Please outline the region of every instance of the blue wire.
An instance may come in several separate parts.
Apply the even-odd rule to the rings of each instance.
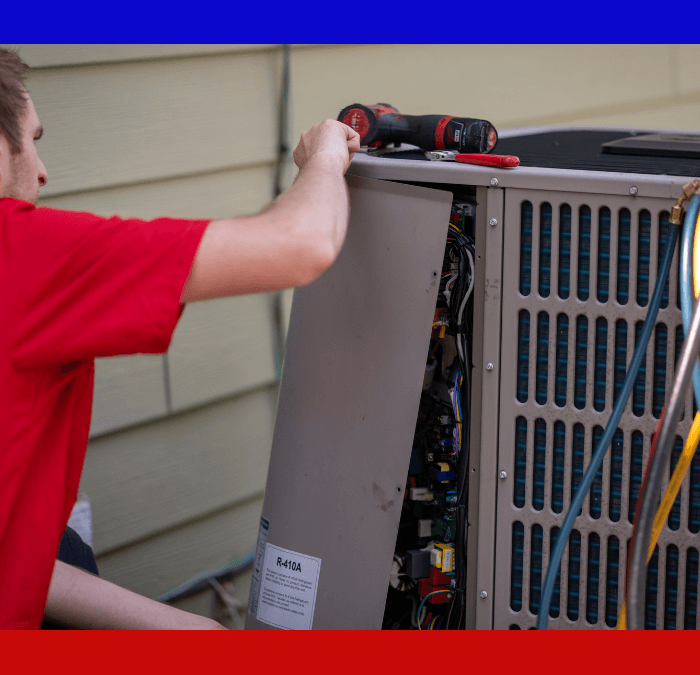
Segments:
[[[603,435],[569,508],[557,538],[557,543],[550,558],[542,594],[537,626],[538,631],[547,629],[549,611],[555,583],[564,550],[575,520],[614,435],[630,394],[655,324],[666,280],[668,276],[678,236],[679,227],[671,225],[672,229],[667,240],[663,258],[653,295],[638,344],[636,348],[623,386]]]
[[[691,200],[684,222],[680,258],[680,283],[682,316],[684,335],[688,332],[692,316],[693,303],[695,298],[692,286],[692,253],[696,222],[700,208],[700,196],[695,195]],[[696,405],[700,410],[700,367],[696,362],[692,376],[692,381]]]
[[[423,607],[427,599],[432,596],[436,594],[445,593],[449,593],[453,591],[447,590],[440,590],[438,591],[434,591],[426,595],[421,602],[418,609],[416,619],[417,617],[417,622],[420,626],[420,615]]]

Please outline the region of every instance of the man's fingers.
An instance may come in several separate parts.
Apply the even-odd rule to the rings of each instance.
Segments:
[[[353,129],[347,125],[339,123],[345,132],[346,136],[348,150],[349,160],[351,161],[360,148],[360,137],[358,133]]]
[[[360,137],[358,133],[353,129],[347,125],[339,123],[345,132],[349,147],[354,147],[355,142],[359,149]]]
[[[356,133],[356,138],[350,139],[348,141],[348,149],[352,156],[360,149],[360,137]]]

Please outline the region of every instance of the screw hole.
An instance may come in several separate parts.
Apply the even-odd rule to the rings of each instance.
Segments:
[[[401,491],[401,487],[397,487],[397,492],[400,493]]]
[[[433,277],[437,277],[437,271],[433,271],[432,274]]]

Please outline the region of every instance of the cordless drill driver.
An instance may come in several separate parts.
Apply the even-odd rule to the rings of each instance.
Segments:
[[[490,153],[497,143],[497,133],[493,125],[487,121],[469,118],[439,115],[424,115],[418,116],[402,115],[393,107],[388,104],[377,104],[370,106],[359,104],[353,104],[341,110],[338,120],[354,129],[361,137],[361,146],[380,147],[389,143],[408,143],[426,150],[455,150],[461,153]]]

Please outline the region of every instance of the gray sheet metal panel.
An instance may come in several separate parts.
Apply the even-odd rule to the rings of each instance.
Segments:
[[[443,255],[452,195],[447,192],[348,176],[352,214],[346,242],[335,264],[318,281],[294,293],[263,512],[270,523],[268,543],[322,559],[313,629],[378,629],[381,625],[418,408]],[[272,627],[247,615],[246,628],[268,629]]]
[[[478,399],[478,405],[473,408],[471,417],[470,486],[469,506],[467,608],[474,613],[473,629],[491,629],[493,622],[494,552],[496,529],[496,496],[498,465],[498,421],[502,293],[503,207],[504,191],[499,188],[477,188],[477,219],[475,301],[474,327],[475,343],[473,356],[474,376],[472,387],[472,400]],[[496,225],[489,225],[492,219],[496,219]],[[486,598],[480,597],[485,590]]]
[[[686,177],[659,175],[626,174],[598,171],[588,171],[522,167],[510,169],[500,169],[447,162],[408,160],[369,156],[365,154],[357,154],[353,160],[350,171],[354,175],[380,179],[482,186],[489,186],[493,178],[497,179],[499,188],[548,189],[562,191],[611,194],[629,196],[630,187],[637,187],[637,197],[668,198],[677,199],[682,193],[682,186],[689,181]]]
[[[466,608],[465,629],[475,629],[478,596],[477,591],[477,576],[478,558],[477,543],[479,527],[480,473],[481,421],[482,407],[481,403],[484,369],[480,367],[472,369],[471,411],[470,426],[469,490],[467,517],[467,552]],[[476,250],[479,250],[486,236],[487,219],[486,198],[487,188],[478,188],[476,194],[475,233]],[[482,360],[483,346],[484,303],[474,301],[473,310],[473,329],[472,362]],[[477,255],[475,262],[474,299],[484,296],[484,274],[485,258]]]
[[[516,623],[522,629],[536,626],[536,616],[529,609],[530,591],[538,586],[532,583],[532,526],[543,527],[541,585],[548,565],[551,527],[560,527],[571,499],[573,425],[580,423],[584,429],[584,470],[591,461],[593,428],[597,425],[604,427],[612,409],[616,321],[623,318],[627,323],[627,367],[635,347],[635,324],[645,318],[647,308],[637,305],[638,233],[638,214],[645,209],[651,213],[648,287],[650,300],[657,274],[659,217],[663,211],[670,211],[673,201],[598,194],[567,193],[538,190],[506,190],[505,226],[509,233],[504,249],[503,323],[513,328],[502,333],[499,458],[509,477],[499,486],[496,549],[494,628],[502,629]],[[620,609],[626,562],[626,543],[632,528],[628,518],[632,432],[639,431],[643,436],[643,463],[648,458],[650,439],[658,421],[651,413],[654,369],[654,332],[647,351],[644,408],[642,416],[632,414],[631,396],[619,425],[623,433],[620,516],[618,521],[610,520],[610,449],[603,463],[600,517],[592,517],[589,494],[574,525],[581,537],[578,619],[567,618],[569,562],[568,545],[562,561],[560,608],[559,617],[549,619],[550,628],[610,628],[605,621],[607,578],[607,541],[612,535],[619,539],[616,616]],[[688,531],[688,503],[689,477],[683,482],[679,530],[670,530],[667,523],[660,535],[657,604],[657,627],[664,627],[666,553],[669,543],[679,549],[676,606],[677,626],[682,626],[684,609],[686,553],[696,537]],[[583,315],[588,319],[588,348],[585,406],[580,410],[573,405],[576,318]],[[623,306],[617,302],[618,213],[624,207],[631,212],[629,271],[629,299]],[[607,302],[597,300],[599,208],[606,205],[611,210],[609,296]],[[589,299],[577,298],[579,207],[584,204],[591,208]],[[519,293],[521,205],[525,200],[533,204],[531,292],[525,297]],[[572,209],[569,298],[562,299],[558,294],[559,209],[565,203]],[[601,412],[592,408],[594,364],[595,324],[599,317],[607,320],[605,406]],[[552,206],[551,247],[551,281],[549,297],[542,297],[538,291],[540,215],[544,202]],[[557,315],[569,316],[566,405],[558,407],[554,402]],[[670,282],[668,305],[660,310],[656,323],[667,326],[666,371],[666,393],[670,388],[674,372],[675,329],[681,322],[675,282]],[[523,404],[516,399],[518,316],[521,309],[530,313],[528,397]],[[547,402],[539,405],[535,400],[537,316],[543,311],[549,314],[549,339],[547,351]],[[563,508],[559,514],[552,511],[553,426],[557,421],[565,424],[564,457]],[[537,419],[546,423],[543,509],[535,510],[533,502],[534,426]],[[515,611],[511,606],[512,542],[513,522],[524,524],[522,595],[522,609]],[[594,534],[600,538],[600,559],[596,622],[586,620],[586,585],[588,577],[588,544]],[[515,452],[515,427],[518,416],[527,421],[524,507],[514,506]],[[686,437],[692,420],[692,403],[689,395],[677,434]],[[678,246],[669,277],[678,279]],[[671,471],[666,467],[666,485]]]

